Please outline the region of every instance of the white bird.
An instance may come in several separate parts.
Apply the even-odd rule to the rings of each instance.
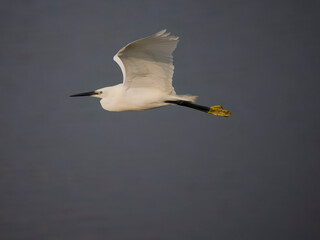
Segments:
[[[228,110],[223,109],[220,105],[209,107],[194,104],[196,96],[184,95],[177,95],[172,85],[172,80],[174,69],[172,54],[177,45],[179,38],[169,34],[165,29],[148,37],[137,40],[128,44],[124,48],[120,49],[113,59],[121,68],[123,75],[123,83],[113,86],[103,88],[88,92],[71,95],[71,97],[84,96],[89,96],[101,98],[100,102],[103,109],[110,111],[146,110],[171,105],[178,105],[187,107],[211,114],[227,117],[231,114]]]

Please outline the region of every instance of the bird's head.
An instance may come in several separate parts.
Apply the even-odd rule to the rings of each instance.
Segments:
[[[70,97],[74,97],[87,96],[99,98],[103,98],[105,95],[106,91],[103,90],[105,90],[103,87],[102,89],[98,89],[94,91],[80,93],[72,95],[70,95]]]

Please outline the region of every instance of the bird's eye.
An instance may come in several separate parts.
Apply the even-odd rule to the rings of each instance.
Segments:
[[[102,94],[102,91],[99,91],[99,94]]]

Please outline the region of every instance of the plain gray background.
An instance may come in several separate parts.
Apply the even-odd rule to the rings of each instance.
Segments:
[[[0,236],[1,240],[32,239],[67,240],[108,239],[191,239],[250,239],[254,240],[287,239],[320,239],[320,207],[319,178],[320,141],[319,82],[319,1],[285,1],[253,0],[167,1],[47,0],[19,1],[3,0],[0,4],[0,102],[1,106],[0,217]],[[127,43],[154,33],[164,28],[181,38],[174,55],[175,64],[174,85],[177,93],[199,95],[197,103],[205,105],[220,104],[234,114],[229,118],[221,118],[182,107],[168,107],[149,111],[113,113],[102,110],[96,98],[68,98],[70,94],[93,90],[122,82],[121,70],[112,59],[113,55]]]

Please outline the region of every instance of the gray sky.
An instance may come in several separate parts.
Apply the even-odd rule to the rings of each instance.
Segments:
[[[228,1],[224,0],[198,1],[119,1],[34,0],[30,1],[0,1],[0,87],[1,125],[0,152],[0,239],[66,239],[70,240],[105,239],[250,239],[254,240],[287,239],[320,239],[320,224],[319,161],[320,157],[319,66],[319,1]],[[232,112],[231,118],[221,118],[182,107],[168,107],[149,111],[113,113],[102,110],[96,98],[68,98],[70,94],[97,89],[122,82],[121,70],[112,59],[113,55],[128,42],[152,34],[164,28],[181,38],[174,55],[175,64],[174,85],[177,93],[199,95],[198,104],[209,105],[220,104]]]

